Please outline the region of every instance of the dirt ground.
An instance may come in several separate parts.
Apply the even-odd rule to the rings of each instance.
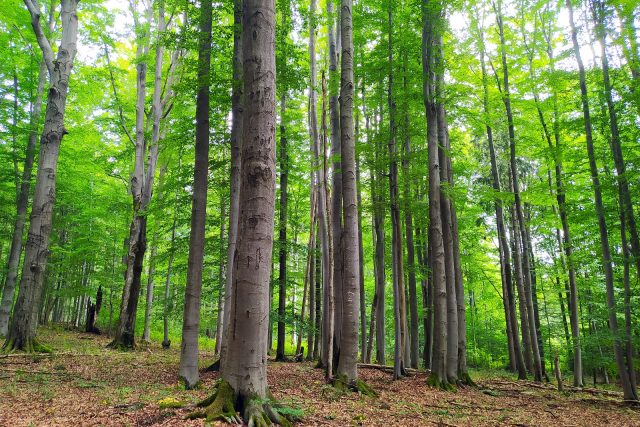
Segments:
[[[45,329],[38,336],[55,351],[50,356],[0,355],[0,426],[205,426],[204,420],[185,420],[184,416],[193,410],[189,406],[207,396],[218,373],[202,373],[202,388],[194,391],[185,391],[177,379],[179,349],[164,350],[156,345],[124,353],[106,349],[108,338],[68,331]],[[380,394],[376,399],[355,394],[338,395],[334,389],[324,383],[322,372],[309,363],[270,363],[268,369],[269,381],[274,397],[303,412],[303,418],[296,426],[330,425],[335,426],[509,426],[640,426],[640,408],[623,405],[620,396],[610,392],[569,392],[561,395],[553,386],[514,381],[499,375],[478,380],[478,388],[467,388],[452,392],[437,391],[426,386],[426,374],[420,373],[399,381],[392,381],[391,374],[375,369],[360,369],[360,376]],[[167,398],[174,398],[188,406],[176,409],[161,409],[159,402]],[[211,363],[213,355],[205,353],[201,355],[201,367]]]

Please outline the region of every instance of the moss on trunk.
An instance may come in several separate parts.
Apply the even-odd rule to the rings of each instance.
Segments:
[[[341,392],[355,392],[371,397],[378,397],[378,393],[361,379],[357,379],[353,381],[349,381],[345,375],[338,375],[333,381],[333,386]]]

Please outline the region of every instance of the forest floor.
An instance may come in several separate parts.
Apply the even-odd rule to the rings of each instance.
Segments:
[[[53,348],[54,353],[46,356],[22,355],[0,355],[0,426],[201,426],[205,421],[183,419],[193,408],[161,409],[160,401],[170,397],[189,406],[208,395],[218,373],[202,373],[202,388],[186,392],[176,378],[179,360],[179,348],[164,350],[156,345],[124,353],[106,349],[107,337],[55,329],[43,328],[39,334],[41,340]],[[268,380],[275,398],[304,412],[298,426],[332,425],[337,426],[584,426],[640,426],[640,409],[623,404],[616,392],[578,392],[558,393],[552,385],[518,382],[498,373],[477,378],[478,388],[466,388],[451,392],[438,391],[426,386],[426,374],[420,373],[399,381],[392,381],[391,374],[375,369],[360,369],[360,376],[380,394],[375,398],[351,394],[340,395],[323,381],[323,373],[310,363],[269,363]],[[211,363],[212,353],[203,353],[201,357],[201,367]]]

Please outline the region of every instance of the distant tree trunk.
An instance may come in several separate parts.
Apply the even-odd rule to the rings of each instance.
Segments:
[[[224,314],[224,290],[226,279],[226,266],[225,262],[226,248],[228,244],[226,241],[227,203],[223,192],[220,196],[220,232],[219,236],[220,240],[219,261],[219,289],[217,305],[217,313],[215,337],[215,341],[214,356],[220,356],[222,341],[223,324]]]
[[[199,331],[203,265],[205,241],[208,170],[209,140],[210,125],[209,116],[209,81],[212,22],[212,0],[201,0],[200,5],[200,11],[198,61],[198,89],[196,97],[196,123],[195,156],[190,239],[182,333],[181,353],[179,375],[183,380],[187,389],[195,387],[199,380],[198,367],[198,335]]]
[[[340,353],[337,371],[337,375],[343,378],[345,382],[353,385],[358,377],[357,370],[358,348],[359,284],[359,256],[357,240],[358,234],[357,221],[358,217],[357,206],[357,188],[355,170],[355,153],[353,111],[354,88],[353,69],[352,0],[341,0],[341,56],[340,122],[341,130],[341,159],[343,207],[342,253],[343,259],[342,293],[343,297],[342,332],[340,343]]]
[[[362,204],[360,170],[360,156],[356,153],[356,174],[357,196],[358,220],[358,247],[360,263],[359,264],[359,278],[360,300],[360,346],[361,352],[360,359],[362,363],[366,363],[367,353],[367,330],[366,307],[364,281],[364,251],[362,237]],[[359,121],[359,109],[356,108],[355,117],[355,129],[356,147],[359,141],[360,132]]]
[[[396,139],[397,129],[395,121],[396,111],[396,106],[393,96],[393,15],[390,7],[388,14],[388,86],[387,91],[389,114],[389,171],[390,205],[392,228],[392,266],[394,325],[394,379],[398,379],[405,375],[404,356],[405,337],[404,320],[403,314],[405,310],[404,303],[404,286],[402,233],[398,195],[398,168]]]
[[[618,333],[613,272],[606,220],[605,219],[600,180],[595,157],[588,95],[586,83],[586,75],[580,52],[580,46],[578,42],[576,29],[573,16],[573,7],[571,1],[567,0],[565,3],[568,11],[574,52],[578,66],[584,122],[588,156],[594,193],[596,215],[598,220],[602,254],[602,262],[605,275],[605,280],[608,310],[609,326],[614,342],[614,352],[625,400],[638,400],[638,395],[629,377]]]
[[[519,180],[516,159],[516,152],[515,129],[511,104],[511,98],[504,33],[501,3],[496,7],[494,6],[500,39],[500,50],[503,77],[502,82],[503,86],[501,92],[507,118],[510,154],[510,166],[512,183],[515,202],[515,210],[517,226],[513,233],[519,233],[522,244],[526,245],[526,240],[525,220],[521,201]],[[523,246],[521,251],[522,259],[521,268],[527,307],[529,341],[532,355],[532,363],[534,378],[537,382],[542,380],[542,367],[538,343],[533,302],[532,287],[530,268],[531,264],[528,250]]]
[[[45,82],[47,78],[47,66],[43,59],[40,63],[39,69],[37,89],[31,112],[29,137],[26,150],[22,176],[17,201],[17,210],[12,235],[11,245],[6,263],[6,274],[0,306],[0,336],[6,336],[8,331],[10,314],[13,302],[20,258],[23,242],[23,232],[26,218],[35,152],[38,135]],[[50,23],[53,15],[53,9],[51,9],[50,18]]]
[[[314,261],[315,296],[314,313],[315,318],[314,323],[315,326],[313,332],[313,360],[317,360],[321,357],[320,355],[323,350],[320,345],[320,339],[323,327],[322,320],[323,307],[322,304],[322,291],[323,287],[322,278],[322,257],[320,254],[321,246],[320,241],[316,236],[316,243]]]
[[[330,153],[332,161],[331,198],[330,214],[331,218],[331,241],[333,260],[332,279],[334,302],[333,350],[334,368],[340,353],[340,344],[342,329],[343,302],[342,297],[342,272],[343,268],[342,261],[342,216],[343,212],[342,205],[342,180],[341,151],[340,119],[338,109],[339,75],[337,71],[338,54],[336,46],[334,8],[333,1],[327,2],[328,25],[329,69],[329,104],[331,131],[331,149]]]
[[[302,340],[304,330],[308,331],[308,336],[311,336],[311,328],[304,328],[304,318],[307,301],[310,303],[311,295],[313,292],[313,282],[311,279],[313,274],[312,261],[315,248],[315,234],[316,223],[315,214],[316,208],[315,191],[315,187],[313,183],[313,179],[311,179],[310,191],[311,195],[311,208],[309,225],[309,240],[307,246],[307,257],[304,280],[302,305],[300,313],[296,350],[296,354],[302,353]],[[307,357],[310,354],[312,339],[307,345]],[[314,312],[310,310],[309,323],[311,325],[314,319],[312,313]]]
[[[410,317],[410,356],[411,360],[410,367],[416,369],[419,363],[419,332],[418,327],[419,321],[418,314],[415,252],[413,232],[413,220],[411,196],[411,178],[410,163],[412,155],[411,150],[411,136],[408,101],[409,95],[407,92],[407,76],[408,60],[406,50],[403,55],[403,68],[404,74],[403,78],[404,96],[403,121],[404,133],[403,156],[402,160],[403,176],[403,194],[405,214],[405,226],[407,253],[407,259]]]
[[[519,379],[526,379],[526,366],[520,343],[518,331],[518,323],[516,315],[515,299],[513,291],[513,283],[511,257],[504,220],[503,203],[500,195],[501,187],[493,138],[493,130],[489,120],[490,114],[487,78],[485,59],[485,48],[483,34],[480,33],[480,57],[483,87],[483,108],[488,122],[485,124],[490,157],[492,180],[492,185],[496,195],[494,203],[495,207],[499,251],[500,255],[503,280],[503,301],[507,326],[509,346],[513,349],[515,370],[517,370]]]
[[[38,348],[35,339],[37,324],[37,315],[41,301],[49,250],[49,241],[52,223],[52,214],[55,197],[57,162],[62,138],[67,132],[64,126],[64,116],[67,98],[69,80],[77,48],[78,18],[76,12],[78,0],[62,0],[60,15],[62,26],[61,42],[55,58],[51,45],[44,34],[40,22],[41,13],[37,3],[26,0],[26,5],[31,17],[31,23],[49,73],[50,87],[46,106],[45,121],[41,139],[35,188],[18,297],[4,347],[6,351],[17,350],[33,351]]]
[[[283,90],[280,101],[280,116],[281,120],[280,129],[280,198],[279,225],[279,285],[277,339],[276,361],[285,361],[285,323],[287,274],[287,199],[288,169],[288,161],[286,131],[285,118],[286,98]]]
[[[152,309],[155,281],[154,283],[155,271],[155,265],[157,257],[157,230],[155,230],[152,239],[152,245],[149,263],[148,273],[147,277],[146,298],[143,333],[142,340],[148,343],[150,342],[150,329],[152,313]]]
[[[87,308],[85,327],[85,332],[91,333],[100,334],[100,330],[96,326],[97,319],[102,306],[102,301],[103,295],[101,286],[99,286],[96,296],[96,300],[95,304],[91,302],[90,298],[88,299]]]
[[[172,311],[173,303],[171,299],[171,278],[173,263],[175,256],[176,225],[177,221],[177,215],[178,193],[176,189],[174,210],[169,253],[169,257],[165,282],[164,293],[163,324],[163,338],[162,347],[166,349],[170,347],[171,342],[169,338],[168,326],[170,312]],[[179,167],[181,163],[181,157],[180,155]]]

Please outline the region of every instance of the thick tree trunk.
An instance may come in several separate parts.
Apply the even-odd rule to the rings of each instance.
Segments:
[[[598,221],[601,244],[603,269],[605,274],[605,280],[610,331],[613,337],[615,358],[624,394],[624,400],[638,400],[638,395],[629,377],[618,332],[613,271],[610,250],[607,225],[605,219],[600,180],[595,157],[588,95],[586,81],[586,75],[581,56],[573,14],[573,7],[571,1],[567,0],[565,4],[569,13],[569,20],[574,51],[578,66],[582,105],[585,127],[585,134],[595,202],[595,208]]]
[[[266,356],[266,341],[268,322],[268,296],[271,266],[274,214],[275,184],[275,128],[276,124],[275,89],[275,5],[273,0],[245,0],[243,19],[243,59],[244,93],[250,94],[244,107],[244,122],[252,125],[244,127],[242,137],[242,160],[237,243],[233,269],[233,294],[228,327],[227,350],[224,354],[225,359],[221,365],[221,377],[227,381],[236,395],[236,401],[244,402],[244,408],[240,408],[247,422],[253,417],[249,410],[253,399],[265,399],[267,395]]]
[[[212,21],[212,0],[201,0],[200,5],[200,11],[198,61],[198,89],[196,97],[196,124],[194,178],[192,204],[190,242],[188,260],[182,333],[181,353],[179,375],[183,380],[187,389],[195,387],[199,380],[198,367],[198,334],[199,330],[202,282],[202,274],[204,255],[207,195],[209,142],[210,123],[209,118],[209,82]]]
[[[3,288],[2,299],[0,303],[0,336],[7,336],[10,314],[13,302],[21,252],[23,244],[23,233],[28,205],[32,171],[40,121],[44,89],[47,76],[47,69],[44,60],[42,60],[39,69],[37,89],[31,112],[29,137],[26,150],[17,202],[17,209],[10,248],[6,264],[6,275]]]
[[[342,288],[343,301],[342,332],[340,343],[340,352],[337,370],[337,375],[344,378],[346,382],[353,384],[357,379],[358,340],[359,294],[359,254],[357,240],[357,188],[355,172],[355,153],[353,111],[354,90],[353,69],[352,0],[341,0],[341,78],[340,101],[341,149],[341,163],[343,194],[343,208],[344,222],[342,234],[343,267]]]
[[[8,350],[17,349],[30,351],[34,350],[38,311],[41,299],[49,250],[49,241],[52,224],[52,214],[55,197],[57,162],[62,138],[67,132],[64,126],[64,117],[70,76],[77,49],[78,19],[76,12],[78,0],[63,0],[60,15],[62,23],[62,37],[55,61],[51,47],[42,30],[40,23],[40,11],[36,4],[30,1],[25,2],[30,13],[33,28],[49,72],[50,86],[45,115],[45,122],[40,143],[40,149],[34,195],[18,297],[4,348]]]

